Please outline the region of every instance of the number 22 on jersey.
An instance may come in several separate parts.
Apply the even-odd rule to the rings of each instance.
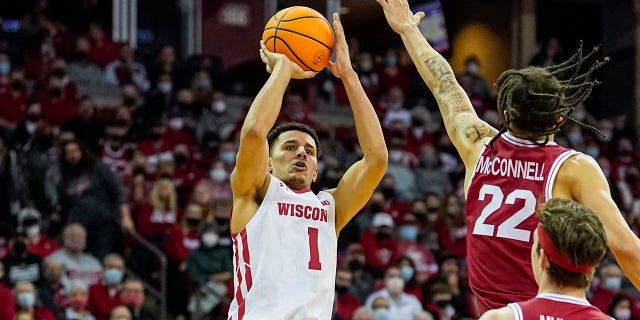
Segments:
[[[530,242],[531,232],[532,231],[518,228],[519,225],[535,213],[537,199],[531,190],[516,189],[511,192],[505,197],[501,188],[494,185],[486,184],[481,187],[479,194],[479,201],[484,201],[488,195],[492,198],[484,208],[475,223],[472,233],[477,235],[494,236],[501,238],[511,239],[526,242]],[[505,205],[509,207],[515,204],[517,199],[524,199],[524,205],[513,214],[511,208],[502,208],[509,210],[510,216],[497,226],[497,232],[495,225],[486,223],[487,218],[500,209]]]

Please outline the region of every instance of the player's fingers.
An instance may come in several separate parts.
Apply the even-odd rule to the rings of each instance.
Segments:
[[[377,3],[384,7],[387,3],[387,0],[376,0]]]
[[[420,20],[423,18],[424,18],[425,14],[424,12],[420,11],[421,12],[417,12],[414,16]]]
[[[262,50],[270,52],[266,46],[263,40],[260,40],[260,46]]]
[[[331,71],[333,72],[334,68],[334,65],[336,65],[332,62],[330,60],[326,67],[327,68]]]

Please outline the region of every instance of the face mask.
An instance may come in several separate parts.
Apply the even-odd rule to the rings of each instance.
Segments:
[[[199,225],[201,221],[200,219],[192,218],[186,218],[186,223],[189,227],[193,228],[197,228]]]
[[[355,259],[353,260],[352,260],[348,263],[349,269],[353,271],[362,269],[364,265],[362,262],[356,259]]]
[[[23,308],[30,308],[34,306],[35,304],[35,294],[30,292],[25,292],[27,293],[21,293],[17,295],[17,297],[16,301],[19,306]]]
[[[25,83],[19,80],[15,80],[10,83],[11,88],[16,91],[22,91],[24,90],[26,86]]]
[[[70,250],[73,252],[78,253],[80,253],[84,251],[86,247],[86,242],[84,241],[68,241],[65,246]]]
[[[202,235],[202,240],[203,244],[207,247],[212,247],[216,245],[218,243],[219,237],[216,233],[207,232]]]
[[[107,269],[104,273],[104,279],[107,284],[117,284],[121,282],[123,277],[123,273],[119,269],[111,268]]]
[[[225,151],[220,154],[220,160],[224,162],[226,164],[233,164],[233,163],[235,160],[235,152],[231,151]]]
[[[173,157],[175,162],[177,165],[181,165],[185,164],[188,160],[188,159],[187,155],[180,153],[179,154],[175,154]]]
[[[612,137],[613,134],[611,130],[601,130],[601,132],[604,136],[604,137],[599,135],[596,137],[602,141],[607,142],[611,141]]]
[[[385,308],[377,308],[373,310],[374,320],[389,320],[390,318],[390,313],[389,309]]]
[[[446,308],[450,303],[450,301],[448,300],[437,300],[439,301],[435,301],[435,304],[440,308]]]
[[[370,212],[373,213],[377,213],[382,211],[382,209],[383,205],[378,203],[371,203],[369,207]]]
[[[413,241],[415,241],[417,237],[417,227],[413,226],[401,226],[400,229],[400,238],[404,240]]]
[[[227,177],[227,173],[225,169],[221,168],[215,168],[210,171],[210,177],[213,181],[217,182],[221,182],[225,181]]]
[[[62,94],[62,90],[59,88],[53,88],[49,90],[49,92],[50,96],[54,98],[60,98]]]
[[[614,318],[618,320],[627,320],[631,319],[631,310],[629,309],[619,309],[614,312]]]
[[[451,206],[447,208],[447,213],[450,215],[455,215],[459,213],[460,209],[459,207],[455,206]]]
[[[579,142],[581,139],[581,135],[580,133],[576,131],[573,131],[569,133],[568,136],[569,141],[573,143]]]
[[[402,276],[405,281],[408,281],[412,279],[414,275],[415,272],[414,271],[410,266],[403,266],[401,269]]]
[[[343,295],[348,292],[349,288],[348,286],[340,286],[336,285],[335,289],[338,294],[339,295]]]
[[[226,109],[226,103],[223,101],[219,100],[212,103],[211,108],[213,112],[218,113],[223,113]]]
[[[142,294],[141,294],[137,292],[124,292],[122,296],[122,302],[127,306],[131,308],[135,309],[139,308],[142,304]]]
[[[475,63],[470,63],[468,64],[467,65],[467,70],[469,73],[474,75],[478,73],[479,69],[479,65]]]
[[[386,231],[378,231],[377,230],[376,235],[377,240],[382,241],[386,240],[390,238],[390,234]]]
[[[388,55],[385,60],[388,66],[393,66],[397,64],[397,57],[394,55]]]
[[[73,298],[69,298],[69,304],[73,309],[78,310],[82,310],[86,307],[87,303],[87,297],[71,297]]]
[[[402,278],[398,277],[390,277],[392,278],[387,278],[385,281],[385,286],[388,291],[392,294],[397,294],[401,293],[404,288],[404,281]]]
[[[181,118],[171,118],[169,121],[169,126],[174,130],[180,130],[183,128],[184,124],[184,120]]]
[[[29,121],[25,122],[25,127],[26,131],[30,134],[33,134],[37,128],[38,126],[39,125],[35,122],[34,122]]]
[[[7,75],[8,74],[10,70],[10,66],[9,63],[5,62],[1,62],[3,63],[0,63],[0,74],[5,75]]]
[[[592,147],[587,147],[587,150],[586,148],[585,153],[594,158],[597,158],[599,155],[599,148],[594,146]]]
[[[159,82],[157,86],[159,91],[162,93],[167,94],[171,92],[172,90],[172,83],[168,81],[161,81],[163,82]]]
[[[31,226],[26,228],[25,231],[25,232],[28,237],[32,237],[36,236],[40,234],[40,226],[38,225],[33,225]]]
[[[612,291],[616,291],[620,289],[621,285],[622,278],[620,277],[610,277],[612,278],[607,278],[604,283],[604,287]]]
[[[27,244],[22,241],[16,241],[13,245],[13,252],[18,255],[21,255],[25,253],[27,249]]]
[[[207,79],[201,79],[203,80],[199,80],[198,84],[198,88],[203,90],[207,90],[211,88],[211,84],[209,80]]]

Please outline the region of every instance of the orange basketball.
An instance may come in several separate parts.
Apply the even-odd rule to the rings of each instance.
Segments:
[[[318,72],[325,68],[328,63],[333,51],[334,41],[333,31],[331,25],[324,16],[315,10],[304,6],[295,6],[280,10],[269,20],[265,27],[262,38],[266,46],[270,51],[284,54],[292,61],[298,64],[303,70]]]

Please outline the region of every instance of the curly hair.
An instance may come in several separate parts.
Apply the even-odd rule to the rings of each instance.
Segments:
[[[582,41],[579,48],[573,56],[560,64],[548,67],[529,67],[518,70],[510,69],[501,74],[494,85],[498,91],[497,100],[498,113],[507,115],[502,121],[503,126],[491,142],[489,146],[493,147],[493,142],[502,133],[513,130],[511,125],[515,126],[523,138],[530,140],[541,146],[548,142],[548,136],[558,132],[563,124],[569,120],[599,133],[596,128],[582,123],[570,117],[576,105],[588,98],[594,86],[601,83],[591,78],[593,73],[608,61],[608,56],[601,61],[596,60],[585,73],[580,73],[582,64],[594,56],[600,47],[596,46],[591,53],[583,57]],[[536,140],[543,136],[547,136],[543,143]]]

